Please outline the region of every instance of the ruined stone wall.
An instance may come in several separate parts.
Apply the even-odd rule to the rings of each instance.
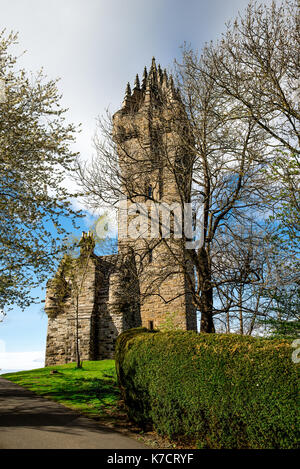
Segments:
[[[57,293],[53,287],[53,282],[48,282],[45,309],[48,315],[48,327],[46,353],[46,366],[67,363],[76,361],[76,330],[78,321],[78,331],[80,354],[81,360],[100,360],[114,357],[115,342],[118,335],[126,329],[139,326],[141,322],[139,318],[138,299],[127,295],[129,285],[126,279],[127,271],[124,267],[122,257],[116,255],[99,257],[92,255],[86,264],[85,257],[81,257],[74,266],[75,271],[76,285],[81,287],[78,297],[78,319],[76,319],[76,291],[72,290],[67,298],[57,307]]]
[[[114,283],[115,271],[117,264],[118,256],[106,256],[100,259],[100,267],[102,275],[102,282],[97,293],[98,325],[97,332],[98,330],[97,343],[97,359],[113,358],[114,354],[114,349],[116,337],[123,331],[119,316],[118,314],[113,314],[110,308],[110,299],[111,293]]]
[[[115,342],[117,337],[122,332],[133,327],[137,327],[141,325],[139,306],[139,297],[138,286],[136,283],[136,278],[133,274],[134,265],[131,264],[132,260],[123,255],[114,256],[114,261],[111,265],[106,292],[105,302],[103,300],[100,318],[100,357],[107,356],[105,357],[114,358]]]
[[[97,264],[97,260],[94,256],[83,261],[83,265],[79,265],[79,261],[74,265],[75,275],[70,287],[70,295],[58,302],[57,299],[59,297],[57,284],[53,285],[53,281],[48,284],[45,306],[45,310],[48,315],[48,326],[46,352],[46,366],[76,361],[76,342],[77,326],[80,348],[80,355],[82,360],[92,360],[96,355],[93,338],[93,334],[95,319],[95,287]],[[76,306],[78,296],[78,312]]]
[[[69,353],[67,349],[68,326],[67,317],[67,313],[61,313],[59,316],[51,318],[50,316],[48,319],[47,341],[46,346],[46,354],[45,365],[48,366],[59,364],[63,364],[67,362]]]

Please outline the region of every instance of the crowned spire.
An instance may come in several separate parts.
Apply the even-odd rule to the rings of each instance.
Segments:
[[[155,57],[153,57],[150,68],[144,67],[143,75],[141,81],[138,74],[136,75],[133,88],[131,88],[130,83],[127,84],[125,96],[123,101],[122,108],[125,112],[129,110],[139,110],[145,105],[147,108],[152,102],[157,106],[165,100],[175,102],[176,100],[181,101],[180,93],[178,91],[175,87],[172,75],[168,75],[166,69],[162,69],[160,64],[156,64]]]

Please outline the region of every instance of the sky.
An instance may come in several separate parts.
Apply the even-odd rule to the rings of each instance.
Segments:
[[[95,130],[97,116],[104,114],[107,108],[113,113],[121,106],[127,82],[133,84],[136,73],[141,76],[145,65],[149,68],[153,55],[163,68],[171,68],[175,58],[180,59],[183,42],[191,44],[194,49],[201,50],[205,42],[217,39],[225,30],[225,23],[231,20],[246,7],[248,0],[121,0],[0,0],[0,30],[19,32],[19,43],[12,51],[19,56],[18,65],[29,71],[36,72],[42,67],[49,80],[60,77],[59,88],[63,96],[62,103],[68,110],[67,117],[70,122],[83,125],[74,148],[87,160],[93,153],[92,140]],[[0,374],[7,371],[38,368],[44,365],[47,325],[47,317],[42,311],[43,304],[39,303],[22,311],[15,307],[0,324]],[[45,292],[40,288],[34,293],[44,300]],[[88,225],[88,217],[82,223]]]

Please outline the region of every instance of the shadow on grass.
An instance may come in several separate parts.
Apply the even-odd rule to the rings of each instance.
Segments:
[[[100,423],[102,421],[112,425],[120,425],[125,426],[125,421],[127,421],[127,415],[124,407],[121,401],[121,396],[117,381],[114,364],[103,362],[89,362],[81,369],[76,369],[75,364],[71,364],[28,371],[11,374],[6,374],[5,378],[33,393],[36,395],[54,402],[59,403],[75,412],[79,413],[95,420]],[[18,392],[19,398],[26,397],[26,393],[20,388]],[[10,393],[10,389],[5,389],[7,398]],[[14,389],[11,389],[12,393],[11,397],[13,397]],[[1,400],[1,388],[0,390],[0,402]],[[43,408],[39,409],[43,414]],[[31,407],[30,412],[35,410]],[[18,413],[22,410],[18,408]]]
[[[43,396],[47,396],[56,400],[67,401],[71,403],[78,404],[96,405],[98,403],[99,406],[104,406],[115,403],[120,397],[119,389],[114,380],[102,379],[95,378],[91,379],[77,378],[79,379],[69,378],[65,376],[60,384],[58,379],[55,383],[55,387],[49,389],[46,385],[44,390],[40,389],[39,394]]]

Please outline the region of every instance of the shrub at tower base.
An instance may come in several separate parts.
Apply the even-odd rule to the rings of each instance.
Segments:
[[[298,383],[298,365],[291,360],[293,350],[289,341],[224,334],[199,334],[189,331],[157,332],[140,328],[127,331],[118,336],[116,350],[116,365],[119,382],[130,417],[140,425],[152,424],[157,432],[170,438],[191,442],[192,447],[208,448],[296,448],[299,441],[299,419],[297,407]]]

